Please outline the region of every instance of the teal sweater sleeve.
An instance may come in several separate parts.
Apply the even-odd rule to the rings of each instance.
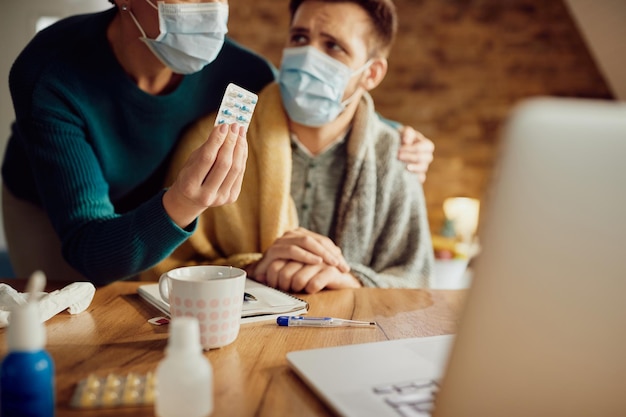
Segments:
[[[10,71],[9,84],[16,117],[2,167],[3,183],[18,197],[42,206],[48,214],[61,240],[64,258],[92,282],[100,284],[133,276],[163,260],[193,232],[195,222],[186,231],[173,223],[162,206],[163,181],[170,155],[181,133],[196,119],[217,109],[227,83],[233,82],[255,92],[274,79],[275,70],[267,61],[228,39],[217,59],[198,73],[186,76],[175,91],[167,95],[153,96],[141,91],[120,67],[106,39],[106,27],[117,11],[113,8],[104,12],[67,18],[39,33],[18,57]]]

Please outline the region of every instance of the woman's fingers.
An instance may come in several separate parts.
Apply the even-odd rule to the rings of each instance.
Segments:
[[[248,155],[248,149],[245,130],[244,126],[231,125],[227,136],[222,146],[219,150],[216,161],[208,173],[202,186],[209,193],[216,193],[212,200],[212,205],[220,205],[234,202],[237,198],[241,189]]]
[[[418,174],[421,182],[424,182],[430,164],[433,160],[433,155],[435,147],[433,142],[421,133],[408,126],[401,128],[401,138],[402,140],[400,149],[398,153],[398,159],[407,164],[407,169],[412,172]]]
[[[185,188],[192,195],[196,193],[205,181],[208,173],[215,163],[221,148],[230,133],[230,125],[223,124],[213,129],[202,145],[191,153],[179,174],[176,182],[184,184]]]
[[[244,127],[240,127],[238,141],[233,156],[233,168],[229,173],[224,182],[225,189],[230,196],[228,203],[232,203],[238,198],[241,191],[243,181],[248,157],[248,145],[246,137],[246,132]]]
[[[211,136],[207,142],[205,151],[207,163],[214,158],[213,163],[207,166],[207,171],[204,180],[200,186],[201,191],[205,204],[207,207],[231,203],[231,192],[233,185],[237,183],[242,176],[245,169],[245,162],[247,158],[247,145],[243,128],[237,124],[233,124],[228,127],[227,134],[215,155],[215,150],[211,143]]]
[[[248,153],[245,132],[242,127],[236,124],[229,125],[223,124],[213,129],[204,143],[190,155],[187,161],[181,170],[176,180],[163,196],[163,203],[167,212],[175,223],[182,227],[186,227],[190,223],[208,207],[217,206],[232,202],[238,197],[242,182]]]

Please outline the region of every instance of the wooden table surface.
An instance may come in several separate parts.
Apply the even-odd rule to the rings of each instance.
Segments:
[[[310,303],[309,316],[329,316],[377,322],[377,328],[294,328],[278,327],[274,321],[244,324],[236,341],[229,346],[204,353],[212,365],[214,373],[214,417],[221,416],[326,416],[332,414],[288,367],[285,357],[287,351],[422,336],[429,336],[454,333],[465,296],[465,290],[415,290],[363,288],[322,292],[314,295],[299,295]],[[151,406],[91,410],[71,408],[69,404],[77,383],[92,373],[102,377],[112,373],[124,375],[130,372],[143,374],[154,370],[163,357],[168,335],[168,326],[154,326],[147,321],[160,313],[142,300],[136,293],[139,282],[119,282],[97,289],[94,299],[86,311],[74,316],[65,311],[46,321],[47,349],[54,359],[56,370],[57,416],[155,416]],[[0,356],[6,353],[6,329],[0,329]],[[23,289],[17,281],[3,281],[17,289]]]

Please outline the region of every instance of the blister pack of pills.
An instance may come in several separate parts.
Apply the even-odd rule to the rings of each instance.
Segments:
[[[145,374],[130,373],[126,375],[109,374],[103,378],[93,374],[78,382],[71,400],[70,405],[75,408],[83,408],[87,409],[96,408],[107,408],[133,406],[154,405],[156,379],[154,373],[150,372]]]
[[[257,95],[231,82],[227,87],[224,95],[216,118],[215,125],[227,123],[237,123],[243,126],[247,130],[252,117],[253,112],[258,100]]]

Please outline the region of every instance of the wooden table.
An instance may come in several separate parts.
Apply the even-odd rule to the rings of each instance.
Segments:
[[[236,342],[228,346],[204,353],[214,367],[214,416],[326,416],[332,413],[288,368],[285,356],[287,351],[420,336],[429,336],[454,333],[465,294],[465,290],[416,290],[363,288],[359,289],[328,291],[313,295],[302,295],[310,304],[310,315],[321,315],[378,322],[377,328],[334,328],[328,329],[279,327],[273,322],[243,324]],[[112,372],[124,375],[130,372],[145,373],[154,370],[163,357],[168,335],[168,326],[153,326],[147,320],[159,315],[158,311],[141,299],[136,292],[139,282],[118,282],[98,289],[88,310],[75,316],[64,311],[47,322],[47,349],[54,359],[56,368],[57,416],[155,416],[152,406],[96,410],[72,409],[69,403],[77,383],[92,373],[103,377]],[[6,354],[6,329],[0,331],[0,355]],[[21,291],[18,281],[5,281]]]

